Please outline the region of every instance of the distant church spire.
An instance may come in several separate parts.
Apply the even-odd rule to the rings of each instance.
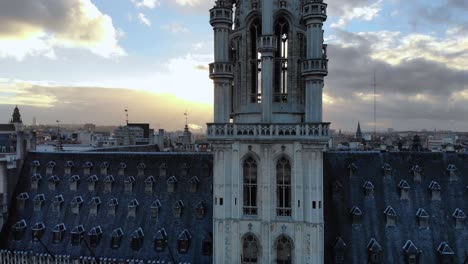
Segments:
[[[21,114],[20,114],[18,106],[16,105],[14,109],[14,110],[11,121],[9,122],[13,124],[14,123],[22,123],[21,116]]]
[[[360,141],[362,138],[362,133],[360,125],[360,123],[358,120],[358,124],[356,134],[356,139]]]

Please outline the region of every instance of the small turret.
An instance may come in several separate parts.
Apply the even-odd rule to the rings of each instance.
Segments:
[[[16,131],[23,131],[23,125],[20,112],[18,106],[15,106],[10,123],[14,125]]]

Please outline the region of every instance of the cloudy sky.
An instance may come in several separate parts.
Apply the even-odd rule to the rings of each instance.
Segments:
[[[25,123],[31,123],[34,115],[40,123],[53,123],[58,119],[65,123],[91,123],[111,125],[123,124],[125,120],[124,109],[128,107],[131,122],[150,122],[156,128],[176,129],[184,126],[184,111],[190,112],[190,121],[196,128],[212,120],[212,85],[205,66],[212,61],[213,39],[212,30],[208,22],[208,9],[214,4],[212,0],[0,0],[0,122],[7,122],[15,104],[19,104]],[[335,129],[354,130],[359,119],[364,130],[372,130],[372,82],[374,70],[377,76],[378,96],[378,128],[415,129],[447,129],[468,131],[468,15],[468,0],[413,0],[409,1],[391,0],[329,0],[329,18],[326,24],[326,41],[329,45],[330,73],[326,80],[324,119],[332,122]]]

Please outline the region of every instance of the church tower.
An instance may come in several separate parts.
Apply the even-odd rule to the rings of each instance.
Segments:
[[[329,124],[322,121],[322,92],[327,71],[327,46],[323,44],[323,24],[327,17],[326,12],[327,5],[321,0],[218,0],[210,11],[210,22],[214,30],[214,63],[210,64],[210,77],[214,83],[214,123],[208,124],[208,140],[212,143],[214,158],[214,228],[214,263],[324,263],[323,166],[323,151],[329,139]]]

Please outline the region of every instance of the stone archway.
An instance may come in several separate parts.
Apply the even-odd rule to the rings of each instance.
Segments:
[[[242,239],[242,256],[241,263],[244,264],[248,264],[259,263],[260,249],[259,243],[257,237],[251,233],[247,233],[249,234],[244,235]]]
[[[277,238],[277,239],[275,243],[276,259],[276,263],[279,264],[292,264],[293,262],[293,242],[288,236],[282,235]]]

